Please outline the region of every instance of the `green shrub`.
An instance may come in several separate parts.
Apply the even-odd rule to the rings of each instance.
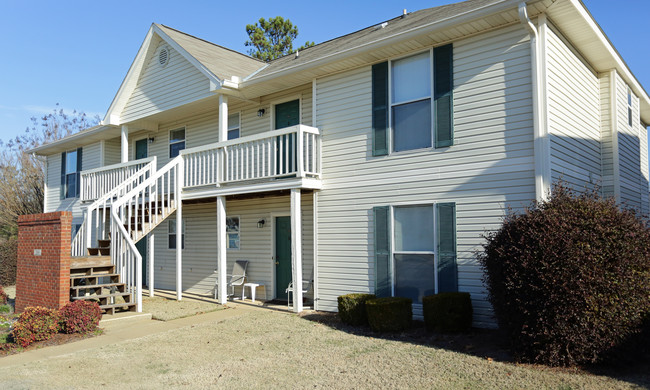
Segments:
[[[0,305],[0,313],[10,313],[11,311],[11,307],[8,305]]]
[[[462,292],[447,292],[423,297],[423,312],[425,325],[427,329],[431,331],[448,332],[467,332],[471,327],[473,314],[470,294]]]
[[[94,331],[97,327],[102,316],[100,307],[97,302],[78,300],[79,301],[70,302],[60,309],[60,319],[61,331],[64,333],[84,333]]]
[[[0,243],[0,285],[6,285],[4,286],[14,285],[16,281],[17,259],[17,246],[18,241],[16,236],[8,238],[4,243]]]
[[[7,304],[8,298],[8,296],[1,285],[0,286],[0,305],[4,305]]]
[[[621,210],[612,199],[604,200],[594,193],[576,195],[561,185],[555,185],[549,201],[533,204],[521,214],[508,213],[499,231],[488,234],[483,253],[478,256],[484,270],[484,280],[499,326],[509,335],[515,357],[520,361],[566,366],[595,362],[604,358],[606,351],[614,348],[638,330],[644,315],[650,307],[650,228],[630,210]]]
[[[409,328],[412,321],[412,301],[410,298],[396,297],[387,297],[368,300],[365,302],[368,321],[370,326],[374,331],[381,332],[392,332],[401,331]]]
[[[59,312],[54,309],[50,309],[42,307],[28,307],[19,317],[14,326],[12,333],[15,343],[22,347],[26,347],[34,342],[46,340],[50,338],[59,331]]]
[[[361,325],[367,325],[368,321],[365,302],[370,299],[374,299],[377,297],[373,294],[353,293],[351,294],[343,295],[338,297],[338,313],[342,322],[347,324],[356,326]]]

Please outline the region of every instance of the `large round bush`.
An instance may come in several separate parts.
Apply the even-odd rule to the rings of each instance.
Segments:
[[[644,221],[638,218],[633,211],[619,209],[612,200],[604,200],[594,193],[576,195],[561,185],[556,185],[549,201],[534,204],[520,214],[509,213],[498,231],[488,234],[484,251],[478,256],[485,272],[485,282],[499,325],[509,335],[515,356],[521,361],[558,365],[572,365],[595,362],[602,359],[606,353],[637,331],[644,314],[650,310],[650,230]]]

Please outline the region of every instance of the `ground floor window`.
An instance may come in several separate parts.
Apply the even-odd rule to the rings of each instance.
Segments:
[[[440,203],[435,204],[400,205],[375,207],[373,211],[374,218],[375,262],[375,293],[379,296],[397,296],[411,298],[415,304],[422,304],[422,297],[440,292],[457,290],[455,203]]]
[[[226,217],[226,223],[227,245],[227,249],[240,249],[240,220],[239,216]]]
[[[177,224],[175,220],[171,219],[168,222],[168,249],[176,249],[176,226]],[[182,235],[181,239],[182,243],[182,250],[185,246],[185,222],[186,221],[182,220]]]

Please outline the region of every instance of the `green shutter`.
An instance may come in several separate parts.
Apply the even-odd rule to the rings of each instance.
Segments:
[[[391,283],[390,260],[391,245],[390,220],[390,210],[389,206],[373,207],[374,221],[374,240],[375,262],[375,292],[376,296],[381,297],[391,296]]]
[[[451,44],[434,48],[434,99],[435,121],[435,147],[445,147],[453,145],[453,49]]]
[[[61,155],[61,178],[60,195],[60,199],[65,199],[66,187],[66,152],[62,152]]]
[[[436,205],[436,213],[438,252],[438,292],[454,292],[458,291],[457,263],[456,242],[456,210],[455,203],[440,203]]]
[[[372,119],[373,139],[372,152],[373,156],[388,155],[388,62],[383,62],[372,66]]]
[[[76,178],[76,190],[75,197],[79,197],[80,193],[81,181],[81,177],[80,173],[82,169],[82,148],[78,148],[77,151],[77,157]]]

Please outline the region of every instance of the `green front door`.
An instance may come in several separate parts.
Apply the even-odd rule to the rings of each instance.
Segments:
[[[135,158],[136,160],[146,158],[148,157],[148,152],[147,139],[142,139],[135,142]]]
[[[148,285],[147,274],[147,250],[148,244],[147,246],[148,237],[145,237],[138,241],[135,246],[142,257],[142,285]]]
[[[136,243],[136,247],[141,255],[142,257],[142,281],[143,285],[147,285],[147,244],[148,236]],[[149,141],[145,138],[135,142],[135,160],[146,158],[148,157],[148,147],[147,142]]]
[[[292,275],[291,266],[291,224],[290,217],[275,217],[275,248],[276,294],[276,298],[286,300],[287,296],[286,290],[291,280]]]
[[[277,136],[278,147],[276,151],[276,171],[279,174],[287,174],[296,169],[296,155],[294,150],[295,144],[293,138],[288,135]],[[300,107],[299,100],[294,100],[285,103],[279,104],[275,106],[275,129],[280,129],[300,124]],[[282,148],[278,145],[282,143]]]

